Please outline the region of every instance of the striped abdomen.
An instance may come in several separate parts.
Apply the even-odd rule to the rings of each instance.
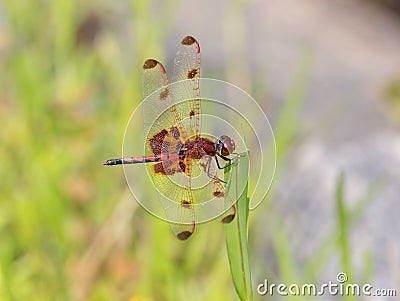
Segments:
[[[101,163],[104,165],[113,165],[130,164],[143,163],[154,162],[178,159],[179,158],[178,154],[174,153],[168,153],[164,154],[145,156],[140,156],[112,159],[106,160]]]

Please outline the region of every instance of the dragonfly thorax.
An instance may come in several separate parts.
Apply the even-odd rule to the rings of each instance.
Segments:
[[[178,154],[189,157],[193,159],[200,159],[206,155],[211,156],[215,156],[216,154],[224,156],[228,156],[235,151],[235,142],[228,136],[222,135],[217,141],[202,137],[198,137],[192,140],[189,140],[185,143],[183,145]]]
[[[217,144],[213,141],[207,138],[201,137],[196,137],[195,139],[186,141],[183,145],[179,152],[179,155],[187,157],[194,159],[200,159],[204,156],[208,155],[209,156],[215,156],[215,155],[217,151]]]

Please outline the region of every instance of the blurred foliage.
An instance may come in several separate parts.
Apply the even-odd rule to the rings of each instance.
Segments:
[[[398,122],[400,122],[400,75],[399,77],[391,82],[386,89],[386,104],[388,108],[388,111],[393,119],[394,119]]]
[[[168,225],[149,215],[137,205],[127,190],[121,169],[105,168],[99,163],[119,152],[125,125],[133,109],[141,99],[141,64],[150,56],[163,59],[165,42],[172,27],[178,1],[152,2],[135,0],[119,2],[83,2],[67,0],[51,1],[5,0],[0,5],[0,154],[2,168],[0,172],[0,300],[129,300],[133,301],[158,300],[236,300],[223,243],[223,228],[212,223],[201,225],[193,238],[186,242],[180,242],[171,234]],[[302,275],[296,274],[293,257],[284,228],[278,221],[279,214],[272,209],[269,215],[277,214],[268,223],[275,234],[273,238],[280,274],[266,273],[269,279],[283,278],[287,280],[315,280],[325,261],[336,248],[330,239],[320,247],[327,250],[317,263],[313,259]],[[294,87],[284,105],[277,138],[281,154],[288,148],[296,130],[291,122],[299,112],[308,76],[303,74],[295,80]],[[269,263],[261,262],[262,266],[268,271]]]

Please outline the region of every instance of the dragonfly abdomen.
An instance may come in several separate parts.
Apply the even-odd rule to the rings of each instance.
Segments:
[[[179,158],[179,155],[175,153],[167,153],[163,154],[155,155],[143,156],[127,157],[123,158],[113,159],[106,160],[101,163],[104,165],[113,165],[130,164],[143,163],[156,162]]]

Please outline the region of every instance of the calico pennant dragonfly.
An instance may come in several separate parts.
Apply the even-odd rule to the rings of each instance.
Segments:
[[[235,148],[235,142],[226,135],[213,139],[201,133],[201,103],[199,86],[200,72],[200,49],[199,44],[195,38],[188,36],[182,40],[174,62],[174,68],[170,83],[165,69],[161,63],[154,59],[147,59],[143,65],[142,86],[144,100],[143,113],[145,125],[145,155],[105,160],[102,165],[116,165],[125,164],[148,163],[147,169],[152,181],[160,194],[167,195],[170,200],[178,204],[177,214],[179,223],[171,224],[172,229],[180,240],[187,240],[195,231],[196,217],[195,204],[210,200],[223,203],[227,209],[222,215],[221,221],[228,224],[234,219],[236,212],[235,206],[225,189],[225,181],[218,174],[218,170],[222,171],[231,164]],[[200,172],[207,176],[207,181],[195,189],[195,184]],[[181,83],[179,89],[173,88],[173,83]],[[178,103],[177,99],[186,99]]]

